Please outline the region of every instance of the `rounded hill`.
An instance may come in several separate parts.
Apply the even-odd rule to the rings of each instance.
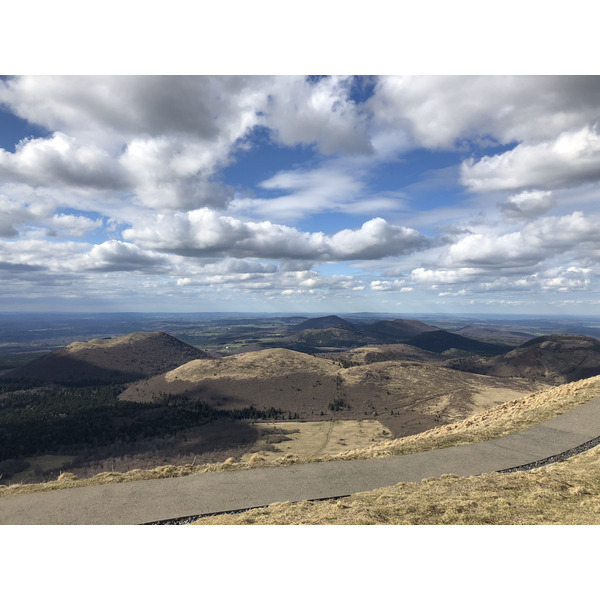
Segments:
[[[500,377],[518,377],[543,381],[555,384],[568,383],[600,374],[600,341],[594,338],[580,335],[557,335],[537,337],[506,353],[495,357],[486,359],[478,357],[454,360],[447,364],[453,368],[466,371]]]
[[[396,435],[406,435],[463,417],[506,399],[525,394],[537,388],[529,382],[514,382],[453,371],[440,366],[404,360],[384,361],[346,368],[339,361],[321,358],[285,349],[271,349],[207,360],[195,360],[169,372],[130,385],[120,396],[120,400],[160,403],[172,396],[203,402],[215,408],[233,410],[251,407],[267,411],[271,408],[308,420],[377,418]]]
[[[358,333],[358,329],[351,323],[335,315],[330,315],[328,316],[308,319],[296,325],[291,328],[292,331],[315,330],[319,330],[333,328],[342,329]]]
[[[163,332],[136,332],[115,338],[95,339],[84,342],[74,342],[63,348],[49,353],[6,374],[6,378],[70,384],[103,383],[123,383],[152,376],[170,370],[193,359],[208,358],[208,354]]]

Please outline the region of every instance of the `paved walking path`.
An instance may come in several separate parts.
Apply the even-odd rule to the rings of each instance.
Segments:
[[[141,524],[176,518],[264,506],[274,502],[312,500],[341,496],[449,473],[466,476],[501,470],[527,464],[565,452],[600,436],[600,397],[564,414],[523,431],[499,439],[408,455],[366,460],[337,461],[202,474],[176,478],[139,481],[42,492],[0,498],[0,524]]]

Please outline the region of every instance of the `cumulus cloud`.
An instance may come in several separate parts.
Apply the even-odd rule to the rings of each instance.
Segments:
[[[233,196],[230,188],[213,180],[215,173],[230,161],[233,146],[260,122],[259,112],[264,108],[269,92],[268,79],[257,77],[40,77],[27,76],[0,82],[0,101],[20,116],[53,132],[50,137],[22,141],[14,153],[0,152],[0,172],[5,180],[21,182],[33,186],[64,186],[85,190],[121,192],[138,204],[165,210],[196,208],[200,206],[224,206]]]
[[[386,291],[384,292],[393,291],[403,293],[408,293],[412,292],[414,288],[410,286],[408,286],[404,280],[375,280],[370,283],[370,289],[376,291]]]
[[[156,272],[163,270],[170,261],[164,254],[142,250],[133,244],[112,240],[96,245],[78,242],[61,242],[38,239],[20,239],[13,241],[0,241],[0,263],[19,265],[25,269],[43,270],[48,273],[61,273],[65,274],[91,272],[147,271]]]
[[[443,297],[450,296],[454,297],[463,296],[469,295],[468,294],[467,290],[463,288],[458,291],[454,292],[442,292],[438,293],[438,296]]]
[[[78,271],[83,270],[107,272],[114,271],[135,271],[149,269],[156,272],[159,265],[164,265],[167,261],[166,257],[160,253],[144,251],[132,244],[115,240],[111,240],[95,246],[78,260],[72,261],[71,268]]]
[[[448,284],[463,283],[475,281],[483,272],[482,270],[470,267],[466,267],[455,269],[429,269],[421,267],[413,269],[410,276],[412,280],[418,283],[427,285]]]
[[[61,132],[56,132],[49,138],[27,139],[18,144],[13,154],[0,148],[0,176],[5,180],[20,182],[35,186],[62,186],[113,191],[127,187],[126,174],[120,170],[118,164],[102,149],[89,145],[82,145],[73,138]]]
[[[323,152],[365,153],[370,151],[366,120],[349,97],[352,77],[325,77],[313,83],[304,77],[199,76],[187,77],[140,76],[136,77],[43,77],[27,76],[0,81],[0,102],[20,116],[53,132],[49,138],[24,140],[14,153],[0,151],[0,173],[7,179],[35,186],[69,186],[88,190],[117,191],[132,195],[138,204],[164,210],[194,209],[203,206],[224,207],[233,197],[233,188],[216,181],[217,172],[232,161],[234,151],[247,146],[246,139],[255,126],[267,127],[273,137],[283,145],[314,144]]]
[[[499,203],[500,210],[506,218],[510,220],[517,220],[528,219],[538,217],[549,211],[555,204],[551,191],[532,190],[534,191],[526,191],[512,195],[504,202]]]
[[[158,138],[179,135],[206,141],[214,141],[223,136],[233,139],[245,134],[247,128],[257,122],[256,110],[264,105],[268,90],[264,90],[265,78],[259,77],[196,76],[192,77],[164,76],[81,76],[24,76],[0,82],[0,102],[10,106],[18,116],[51,130],[57,130],[72,134],[82,140],[101,140],[104,144],[113,146],[132,139],[153,137]]]
[[[561,267],[546,271],[541,282],[541,286],[543,290],[551,290],[561,292],[567,292],[575,290],[585,290],[589,288],[591,282],[592,270],[589,268],[583,268],[572,266],[567,268]]]
[[[39,267],[47,271],[60,271],[69,270],[66,266],[75,258],[79,257],[90,250],[92,244],[69,241],[63,242],[32,239],[17,239],[9,241],[0,240],[0,260],[12,264],[19,264],[25,267]]]
[[[516,291],[521,292],[532,291],[538,282],[536,274],[530,276],[518,278],[502,277],[497,277],[493,280],[483,282],[474,287],[475,292],[489,293],[496,292],[511,292]]]
[[[600,77],[570,77],[566,85],[564,78],[551,76],[508,76],[504,77],[480,76],[419,76],[401,77],[391,76],[379,78],[369,107],[373,114],[374,127],[384,133],[391,128],[406,132],[416,146],[451,149],[466,138],[480,144],[504,144],[521,141],[536,142],[553,139],[565,130],[577,129],[598,118],[597,108],[600,103]]]
[[[445,256],[446,263],[455,266],[487,267],[533,265],[553,256],[576,248],[583,243],[599,243],[600,225],[596,219],[587,217],[581,212],[575,212],[569,215],[558,217],[547,217],[527,224],[519,231],[499,235],[478,233],[467,235],[451,246]]]
[[[396,294],[425,293],[449,297],[469,294],[578,293],[592,288],[600,252],[600,227],[592,193],[600,175],[600,135],[597,108],[600,103],[600,78],[520,77],[382,77],[375,81],[374,95],[364,103],[352,100],[354,80],[348,77],[23,77],[0,80],[0,105],[48,131],[44,137],[22,140],[12,152],[0,148],[0,269],[13,287],[38,275],[39,286],[70,285],[79,278],[100,294],[109,280],[112,294],[127,294],[128,286],[155,294],[229,294],[238,304],[240,291],[264,299],[265,304],[281,296],[313,298],[354,295],[388,300]],[[262,139],[286,146],[304,145],[302,156],[310,156],[309,166],[284,162],[301,154],[282,152],[272,171],[240,172],[235,192],[224,169]],[[416,183],[401,173],[429,154],[401,155],[414,148],[470,151],[475,157],[428,174]],[[347,229],[344,220],[335,233],[290,226],[302,218],[313,224],[323,212],[365,215],[363,225]],[[333,263],[353,260],[353,272],[363,271],[365,279],[336,273]],[[587,197],[568,209],[571,214],[556,216],[579,191],[571,189],[587,183]],[[457,204],[457,176],[460,184],[482,195]],[[503,218],[491,223],[482,202],[497,204]],[[419,199],[431,200],[434,210],[419,210]],[[397,189],[384,191],[382,180],[397,182]],[[402,226],[389,214],[404,209]],[[447,203],[432,199],[450,190]],[[65,238],[89,239],[88,243],[58,241]]]
[[[508,293],[512,294],[577,291],[589,290],[594,272],[589,265],[593,262],[594,252],[600,253],[600,223],[596,217],[585,216],[581,211],[559,217],[545,217],[526,224],[519,230],[505,233],[489,230],[482,233],[469,233],[447,247],[439,258],[436,266],[414,268],[410,273],[410,280],[418,286],[425,286],[432,290],[443,289],[438,292],[440,296],[453,296],[464,290],[469,293],[482,294]]]
[[[84,146],[74,138],[56,131],[50,138],[30,139],[22,141],[13,153],[0,149],[0,175],[4,180],[26,184],[35,187],[70,189],[88,192],[135,194],[137,203],[155,208],[170,209],[192,208],[205,205],[224,206],[233,195],[232,187],[211,181],[214,157],[209,149],[197,143],[165,139],[133,140],[122,154],[112,156],[102,149],[90,144]]]
[[[367,154],[372,152],[367,127],[367,116],[360,112],[354,102],[350,99],[351,77],[325,77],[312,82],[304,78],[286,77],[277,79],[271,93],[266,110],[267,115],[266,122],[273,130],[273,134],[276,140],[285,145],[305,144],[310,145],[315,144],[322,153],[329,154],[340,152],[347,154]]]
[[[325,261],[334,260],[374,259],[410,253],[430,246],[433,242],[415,230],[391,224],[380,218],[373,219],[364,223],[360,229],[344,229],[332,235],[302,232],[294,228],[265,221],[260,222],[244,221],[231,217],[223,216],[209,209],[199,210],[171,215],[162,215],[123,231],[123,237],[146,248],[188,256],[230,256],[240,258],[250,257],[268,259],[315,260]]]
[[[461,164],[461,183],[476,192],[530,188],[549,190],[577,186],[600,180],[600,134],[596,125],[592,127],[587,126],[575,131],[566,131],[553,140],[536,144],[521,144],[512,150],[498,155],[487,156],[479,160],[469,159]]]
[[[150,140],[134,140],[127,147],[125,151],[119,158],[119,164],[131,183],[130,191],[134,192],[140,204],[161,210],[193,209],[202,206],[224,207],[233,197],[233,187],[210,180],[216,167],[214,150],[201,142],[167,139],[152,139]]]
[[[86,216],[60,213],[55,213],[56,207],[52,201],[34,201],[30,203],[0,195],[0,238],[15,238],[22,232],[35,227],[46,236],[81,237],[101,227],[104,221],[100,218],[92,219]]]
[[[227,291],[260,291],[266,293],[272,292],[276,293],[286,290],[295,294],[329,292],[339,290],[348,290],[364,289],[362,281],[350,276],[340,275],[324,276],[316,271],[283,272],[279,270],[269,268],[250,270],[243,272],[227,271],[218,264],[206,266],[211,268],[194,269],[193,265],[185,264],[180,270],[189,271],[189,275],[176,278],[177,287],[188,287]]]

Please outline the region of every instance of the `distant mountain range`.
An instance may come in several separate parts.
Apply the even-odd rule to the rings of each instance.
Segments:
[[[469,335],[450,332],[415,320],[383,320],[368,324],[354,324],[335,315],[303,320],[287,328],[287,335],[265,344],[255,344],[256,351],[242,353],[250,363],[254,356],[273,362],[273,356],[289,358],[271,369],[272,377],[288,377],[286,370],[299,361],[298,352],[329,355],[343,366],[402,361],[425,363],[481,375],[525,378],[557,384],[600,374],[600,339],[578,335],[552,335],[536,337],[512,331],[464,327],[460,330]],[[207,361],[206,368],[211,369],[216,356],[185,343],[164,332],[137,332],[114,338],[95,339],[87,342],[75,342],[45,355],[4,374],[3,378],[33,380],[42,382],[81,385],[91,383],[125,383],[161,375],[194,361]],[[526,340],[518,346],[477,338]],[[322,359],[311,359],[312,366],[323,365]],[[276,354],[261,354],[260,350],[267,350],[269,345]],[[303,364],[302,371],[309,371],[308,365]],[[283,351],[296,351],[286,355]]]
[[[278,342],[278,346],[309,352],[318,351],[319,348],[338,348],[363,346],[369,344],[391,344],[404,343],[427,351],[439,353],[451,351],[473,353],[489,356],[501,354],[513,348],[516,344],[488,342],[481,339],[487,333],[496,339],[502,339],[502,332],[495,330],[479,330],[480,337],[468,336],[448,332],[440,328],[415,320],[396,319],[392,320],[383,320],[364,325],[355,325],[335,315],[309,319],[290,328],[288,336]],[[525,339],[532,337],[523,334]]]

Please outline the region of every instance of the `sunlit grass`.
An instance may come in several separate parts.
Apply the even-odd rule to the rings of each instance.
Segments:
[[[125,473],[102,473],[87,479],[78,479],[72,474],[64,473],[55,481],[37,484],[0,486],[0,497],[17,494],[138,480],[174,477],[228,470],[239,470],[272,467],[303,462],[362,459],[417,452],[492,439],[516,432],[561,414],[600,395],[600,376],[598,376],[532,394],[497,406],[458,422],[440,427],[412,436],[383,442],[361,449],[351,450],[340,454],[302,460],[294,454],[286,454],[280,458],[268,460],[257,454],[245,463],[229,459],[222,463],[176,466],[168,465],[149,470],[136,469]]]
[[[362,524],[427,524],[431,525],[488,524],[600,524],[600,448],[595,448],[568,460],[528,472],[492,473],[465,478],[450,475],[424,480],[418,483],[401,483],[394,486],[356,494],[339,500],[317,502],[277,503],[263,509],[256,509],[234,515],[221,515],[199,519],[195,524],[334,524],[339,525]]]

